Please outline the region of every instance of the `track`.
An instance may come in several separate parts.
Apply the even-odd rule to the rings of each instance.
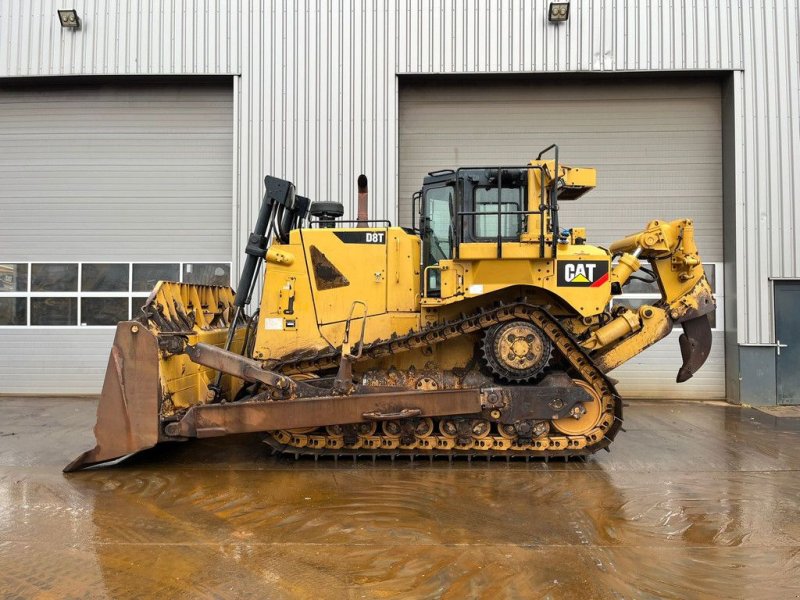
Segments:
[[[344,430],[329,427],[303,431],[283,430],[269,433],[265,441],[278,451],[297,455],[369,457],[428,456],[505,458],[556,457],[581,457],[609,447],[622,423],[622,406],[614,386],[558,321],[542,308],[521,301],[514,304],[485,309],[471,315],[404,336],[374,342],[365,346],[360,361],[372,359],[442,342],[468,334],[475,334],[504,321],[519,319],[532,322],[544,331],[558,353],[570,366],[571,376],[586,383],[598,404],[599,415],[591,430],[570,435],[561,434],[551,420],[548,432],[538,436],[509,435],[496,424],[485,421],[476,434],[469,429],[480,418],[438,419],[409,431],[408,422],[394,422],[407,432],[399,435],[379,423],[362,423],[353,425]],[[332,368],[337,365],[338,351],[333,350],[311,357],[297,356],[278,363],[272,367],[291,374]],[[447,430],[442,421],[456,421],[456,433]]]

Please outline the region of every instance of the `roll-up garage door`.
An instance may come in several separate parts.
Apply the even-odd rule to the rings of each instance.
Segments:
[[[639,79],[549,81],[492,78],[488,76],[453,80],[445,78],[401,79],[399,130],[399,215],[401,224],[410,223],[411,197],[428,171],[461,166],[525,164],[551,143],[559,144],[561,160],[567,164],[598,168],[597,188],[577,201],[561,203],[560,220],[562,227],[586,226],[590,243],[602,246],[643,228],[649,220],[689,217],[695,221],[698,247],[712,277],[722,306],[722,195],[720,86],[715,80],[673,78],[658,81]],[[690,381],[679,386],[674,379],[681,362],[678,342],[679,330],[611,374],[620,380],[618,388],[626,397],[683,398],[725,398],[722,310],[715,318],[713,351],[705,367]],[[628,286],[626,295],[618,300],[633,305],[651,301],[652,288]]]
[[[229,80],[220,81],[149,82],[144,80],[60,85],[59,81],[0,88],[0,344],[0,393],[99,393],[114,332],[113,320],[135,316],[152,283],[159,279],[228,283],[230,276],[232,225],[232,88]]]

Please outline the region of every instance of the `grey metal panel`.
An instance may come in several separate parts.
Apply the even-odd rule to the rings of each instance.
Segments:
[[[70,329],[65,328],[51,329],[32,328],[28,329],[0,329],[0,394],[100,394],[106,366],[114,336],[114,328]]]
[[[721,149],[720,90],[716,82],[676,79],[662,84],[647,81],[591,82],[549,84],[535,80],[516,82],[484,78],[449,84],[443,81],[402,85],[400,95],[400,214],[404,223],[409,224],[411,194],[418,189],[425,173],[437,169],[471,165],[523,164],[536,157],[539,150],[555,142],[560,145],[561,159],[568,164],[598,168],[598,188],[576,202],[563,202],[559,220],[563,227],[586,226],[590,243],[604,245],[641,229],[652,219],[692,218],[696,224],[697,241],[704,261],[722,261]]]
[[[140,85],[91,85],[68,87],[42,87],[0,90],[0,232],[0,261],[47,261],[112,260],[129,261],[230,260],[231,246],[232,101],[230,85]]]
[[[563,227],[586,226],[590,243],[606,246],[612,241],[642,229],[652,219],[692,218],[696,225],[696,238],[704,261],[722,262],[721,90],[717,81],[673,79],[663,83],[644,80],[589,81],[553,84],[534,79],[514,81],[485,77],[449,82],[445,80],[400,82],[400,212],[409,224],[410,195],[418,189],[426,171],[472,165],[526,164],[543,148],[554,142],[559,143],[562,161],[572,165],[598,168],[598,188],[577,201],[561,203],[560,222]],[[674,380],[681,362],[677,332],[613,373],[621,382],[620,391],[629,397],[725,398],[723,334],[716,334],[711,358],[698,375],[687,384],[677,385]]]
[[[776,374],[776,351],[774,347],[740,346],[738,349],[739,353],[740,377],[741,386],[740,390],[741,398],[749,404],[756,405],[777,405]]]

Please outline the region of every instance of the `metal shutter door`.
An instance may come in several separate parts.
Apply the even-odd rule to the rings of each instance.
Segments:
[[[694,79],[672,79],[658,82],[635,80],[545,83],[484,77],[478,79],[401,81],[399,137],[399,214],[401,224],[410,223],[410,199],[427,171],[471,165],[524,164],[550,143],[558,143],[564,163],[598,168],[598,187],[578,202],[563,202],[560,217],[562,226],[586,226],[590,243],[601,246],[640,229],[651,219],[672,219],[687,216],[695,220],[698,245],[706,262],[722,262],[721,108],[719,83]],[[619,389],[626,397],[721,398],[725,397],[723,332],[714,332],[714,346],[708,363],[691,381],[678,386],[674,381],[680,362],[678,331],[611,374],[620,380]]]
[[[139,81],[131,84],[111,83],[61,86],[57,83],[0,89],[0,262],[157,261],[230,261],[232,240],[232,89],[230,83],[156,84]],[[0,329],[0,393],[99,393],[114,330],[73,328]]]

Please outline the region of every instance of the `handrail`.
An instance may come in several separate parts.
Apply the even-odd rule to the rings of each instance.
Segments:
[[[415,225],[422,225],[418,221],[417,217],[418,217],[416,204],[418,199],[420,200],[420,206],[422,205],[421,200],[422,194],[422,190],[418,190],[412,194],[411,214],[411,218],[412,230],[417,231],[421,231],[421,228],[418,229]]]
[[[356,300],[352,303],[348,318],[346,321],[342,345],[342,355],[349,355],[359,359],[363,351],[366,323],[368,316],[368,310],[367,305],[364,301]],[[363,316],[355,318],[362,318],[362,325],[361,332],[358,343],[358,351],[355,355],[351,353],[350,334],[351,323],[353,319],[355,309],[357,305],[363,306],[364,312]]]
[[[536,214],[544,216],[547,211],[551,211],[551,223],[557,224],[557,216],[554,221],[553,215],[557,211],[552,202],[546,203],[544,180],[546,168],[542,165],[509,166],[489,167],[484,166],[470,167],[460,167],[456,172],[456,181],[462,181],[461,171],[469,171],[482,170],[487,171],[496,170],[498,175],[498,210],[493,212],[482,212],[457,210],[455,216],[457,227],[455,244],[455,258],[459,258],[459,254],[463,225],[463,216],[474,216],[478,213],[482,216],[498,216],[497,249],[497,257],[502,258],[502,215],[525,214],[532,215]],[[503,211],[501,194],[502,190],[502,172],[513,170],[531,170],[531,169],[540,171],[542,182],[540,186],[540,200],[539,211]],[[539,243],[540,247],[540,256],[544,258],[545,240],[545,232],[544,217],[540,221]],[[552,257],[555,258],[557,250],[557,234],[554,228],[552,248]],[[554,144],[543,151],[540,155],[551,148],[558,147]],[[551,194],[551,199],[555,197]]]
[[[334,225],[343,224],[368,223],[377,223],[384,224],[385,227],[392,227],[391,221],[389,220],[372,219],[364,220],[341,220],[337,219],[332,221]],[[309,228],[315,224],[319,225],[321,223],[330,223],[332,220],[326,220],[314,219],[308,221]]]
[[[551,221],[553,233],[552,247],[553,249],[553,258],[556,258],[557,254],[559,230],[558,207],[558,190],[559,168],[559,148],[557,144],[552,144],[541,151],[537,156],[537,160],[541,159],[542,155],[554,148],[554,171],[552,187],[550,198],[551,210]]]
[[[428,287],[428,274],[430,270],[438,270],[441,274],[442,268],[439,264],[435,265],[430,265],[424,268],[423,273],[423,297],[427,298],[429,290]],[[440,280],[440,286],[441,284],[441,278]],[[441,293],[441,286],[440,291]]]

